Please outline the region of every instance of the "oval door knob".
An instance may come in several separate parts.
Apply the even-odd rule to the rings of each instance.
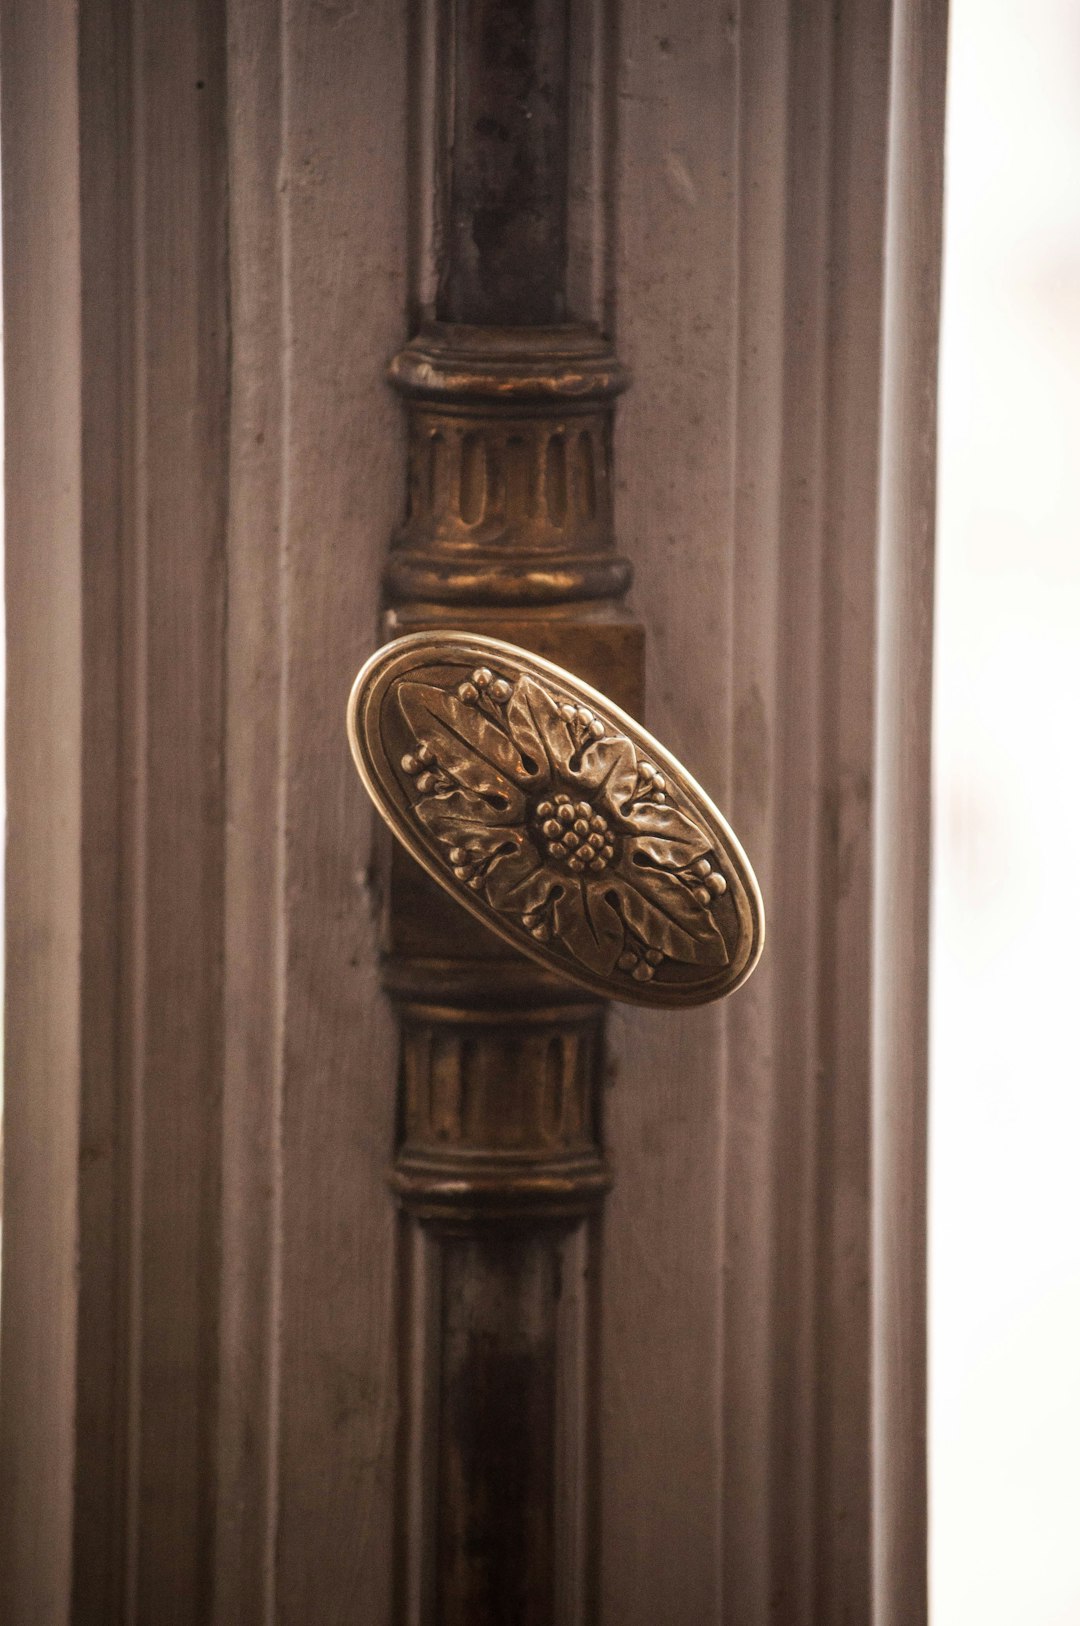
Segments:
[[[422,632],[389,642],[368,660],[355,681],[348,705],[348,731],[356,766],[376,806],[399,840],[437,882],[502,938],[556,972],[603,997],[657,1005],[699,1004],[729,994],[747,978],[761,954],[764,928],[763,904],[752,868],[727,822],[686,770],[633,719],[566,670],[501,640],[460,632]]]

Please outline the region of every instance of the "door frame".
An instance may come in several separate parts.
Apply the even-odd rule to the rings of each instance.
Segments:
[[[429,289],[432,231],[421,133],[430,126],[430,5],[320,8],[213,0],[4,0],[0,13],[3,145],[8,693],[7,1020],[0,1410],[0,1613],[13,1620],[134,1620],[168,1596],[160,1621],[301,1619],[315,1597],[328,1618],[388,1619],[393,1576],[395,1222],[381,1179],[392,1134],[393,1027],[377,990],[366,814],[358,809],[337,712],[374,629],[379,569],[403,490],[400,423],[378,380]],[[925,1151],[934,444],[946,14],[934,0],[854,0],[840,8],[745,4],[713,64],[730,103],[723,171],[709,274],[724,291],[727,341],[676,373],[669,362],[693,312],[645,286],[650,230],[689,231],[701,168],[677,105],[696,89],[692,64],[657,43],[645,3],[582,3],[591,67],[583,73],[576,276],[590,315],[615,327],[637,380],[619,424],[620,524],[648,604],[665,589],[642,536],[713,526],[692,402],[712,403],[726,423],[722,576],[729,640],[718,731],[672,699],[667,634],[657,627],[649,676],[661,731],[694,764],[698,727],[775,899],[772,978],[707,1042],[725,1057],[715,1142],[724,1150],[721,1235],[708,1259],[720,1326],[707,1477],[722,1511],[716,1556],[688,1565],[683,1605],[638,1536],[682,1517],[677,1493],[648,1500],[663,1423],[633,1429],[645,1368],[629,1347],[648,1315],[614,1272],[605,1323],[606,1355],[626,1347],[627,1383],[605,1409],[607,1607],[724,1605],[741,1622],[763,1619],[778,1586],[793,1619],[925,1620]],[[632,1055],[658,1043],[628,1025],[610,1118],[619,1175],[608,1232],[619,1260],[639,1224],[664,1260],[686,1256],[686,1215],[636,1152],[648,1123]],[[678,427],[664,519],[653,460],[664,413]],[[668,136],[668,192],[656,193],[652,160]],[[706,26],[677,0],[671,39]],[[813,655],[809,676],[792,681],[786,650]],[[350,1086],[358,1033],[365,1034],[366,1079]],[[704,573],[718,548],[707,537],[688,557]],[[694,1427],[685,1397],[671,1427]]]

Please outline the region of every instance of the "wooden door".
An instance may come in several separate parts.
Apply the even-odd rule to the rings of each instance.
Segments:
[[[7,1034],[0,1422],[0,1613],[9,1622],[388,1623],[412,1618],[401,1346],[405,1238],[384,1178],[395,1140],[396,1027],[379,985],[372,819],[348,759],[342,718],[350,681],[377,638],[381,569],[404,500],[404,425],[383,369],[432,306],[438,277],[439,0],[51,0],[3,0],[1,11],[9,689]],[[925,1618],[923,1211],[929,663],[944,7],[922,0],[817,3],[573,0],[568,303],[611,336],[633,376],[614,431],[616,524],[646,639],[648,724],[714,790],[755,860],[770,920],[766,959],[731,1005],[684,1013],[619,1009],[611,1020],[603,1131],[616,1184],[578,1272],[599,1271],[585,1393],[596,1498],[572,1527],[593,1588],[562,1587],[559,1619],[617,1623],[916,1622]]]

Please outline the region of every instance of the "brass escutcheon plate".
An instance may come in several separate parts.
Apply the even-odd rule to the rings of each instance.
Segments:
[[[430,875],[493,931],[541,964],[603,997],[661,1006],[700,1004],[725,996],[746,980],[762,953],[764,907],[751,865],[726,820],[686,770],[632,718],[570,672],[500,639],[442,631],[410,634],[380,648],[357,674],[346,716],[351,747],[362,781],[391,830]]]

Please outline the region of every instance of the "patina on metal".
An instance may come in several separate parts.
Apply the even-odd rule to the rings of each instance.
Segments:
[[[634,720],[576,676],[503,640],[452,632],[404,636],[375,653],[357,677],[348,708],[348,729],[357,768],[379,811],[413,857],[474,916],[540,964],[605,997],[661,1005],[702,1003],[730,993],[748,977],[762,949],[763,907],[750,864],[724,818],[682,766]]]
[[[438,315],[451,323],[508,323],[538,325],[564,318],[567,235],[569,9],[566,0],[462,0],[456,7],[452,37],[445,42],[448,77],[445,114],[449,139],[441,172],[446,248],[439,270]]]
[[[390,363],[389,380],[408,403],[408,499],[405,519],[394,538],[385,581],[390,600],[452,606],[482,614],[494,607],[528,607],[530,612],[578,603],[616,602],[630,585],[631,566],[615,549],[612,466],[613,401],[629,382],[607,339],[580,323],[530,328],[476,327],[431,323]]]
[[[389,1180],[410,1225],[401,1286],[402,1371],[416,1376],[403,1390],[399,1503],[399,1610],[437,1626],[552,1626],[560,1598],[576,1597],[590,1619],[597,1585],[597,1550],[573,1531],[596,1526],[599,1487],[591,1440],[600,1370],[590,1342],[597,1317],[598,1270],[583,1271],[580,1255],[598,1256],[599,1234],[591,1224],[612,1182],[602,1143],[606,1005],[597,985],[571,981],[554,961],[544,964],[458,901],[473,842],[434,840],[442,875],[419,859],[419,821],[413,846],[386,836],[382,860],[385,894],[382,975],[400,1019],[399,1136]],[[447,633],[474,639],[465,663],[442,674],[447,708],[465,705],[459,690],[481,672],[468,716],[478,724],[510,679],[478,650],[477,637],[496,637],[598,683],[629,713],[643,709],[643,629],[623,605],[632,570],[614,540],[612,449],[614,405],[627,380],[607,339],[587,325],[491,326],[428,323],[390,365],[390,381],[405,400],[409,476],[404,517],[393,537],[385,572],[384,638]],[[435,752],[420,700],[418,737],[399,708],[388,715],[387,790],[411,806],[441,793],[440,770],[419,759]],[[576,1290],[583,1300],[579,1333],[566,1343],[566,1303]]]
[[[384,572],[383,649],[365,670],[349,707],[356,762],[399,840],[381,832],[382,980],[401,1021],[398,1134],[389,1181],[404,1213],[399,1288],[401,1415],[397,1497],[396,1617],[436,1626],[535,1626],[597,1618],[598,1574],[599,1209],[612,1181],[602,1134],[607,999],[683,1004],[731,991],[750,971],[761,945],[761,906],[751,871],[727,825],[686,773],[630,719],[644,715],[644,630],[624,605],[632,568],[617,548],[614,521],[614,410],[628,379],[608,337],[567,307],[570,0],[461,0],[435,8],[438,64],[434,309],[388,369],[406,410],[407,492]]]

